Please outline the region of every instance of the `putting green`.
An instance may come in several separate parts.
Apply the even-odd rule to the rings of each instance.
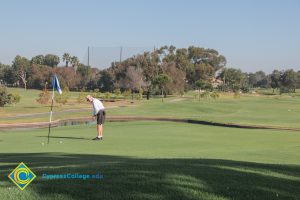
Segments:
[[[0,132],[0,138],[0,187],[0,199],[127,199],[276,199],[297,199],[300,195],[300,168],[299,149],[300,134],[296,132],[265,130],[256,130],[216,127],[179,123],[165,122],[135,122],[105,123],[104,141],[94,141],[90,140],[95,136],[95,125],[75,126],[54,128],[52,131],[50,145],[46,144],[47,129]],[[22,192],[6,177],[20,161],[25,162],[38,177]],[[43,173],[95,173],[100,171],[104,176],[104,180],[45,180],[41,177]]]

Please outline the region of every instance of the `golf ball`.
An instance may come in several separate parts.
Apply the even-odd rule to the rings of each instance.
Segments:
[[[64,142],[60,141],[60,145],[61,144]]]
[[[44,145],[43,141],[42,143],[41,143],[43,147]]]

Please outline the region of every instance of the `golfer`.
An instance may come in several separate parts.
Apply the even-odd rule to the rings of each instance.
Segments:
[[[92,140],[102,140],[103,138],[103,123],[105,122],[105,118],[106,112],[105,114],[105,109],[101,101],[97,99],[92,97],[91,95],[87,95],[86,97],[87,101],[91,103],[93,106],[93,120],[97,119],[97,137]]]

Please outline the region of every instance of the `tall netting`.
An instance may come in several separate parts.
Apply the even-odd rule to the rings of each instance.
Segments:
[[[134,47],[123,46],[117,47],[101,47],[89,46],[91,47],[87,47],[86,52],[82,61],[84,64],[89,65],[96,68],[103,69],[110,67],[112,62],[115,62],[122,61],[128,58],[138,54],[143,54],[144,52],[148,52],[153,51],[155,47],[154,46]]]

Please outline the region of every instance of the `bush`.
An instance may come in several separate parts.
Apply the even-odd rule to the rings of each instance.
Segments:
[[[125,90],[123,93],[123,95],[125,98],[126,99],[130,97],[132,92],[131,89],[127,89],[129,90]]]
[[[218,85],[217,88],[218,91],[227,92],[231,91],[230,90],[229,86],[225,84],[220,84],[222,85]]]
[[[214,93],[213,91],[210,95],[211,98],[215,100],[219,98],[220,94],[219,96],[219,93],[218,93],[214,91]]]
[[[250,91],[250,87],[247,85],[243,86],[242,85],[241,89],[243,93],[249,93]]]
[[[81,91],[78,96],[77,98],[77,102],[80,103],[84,103],[86,101],[86,97],[85,93]]]
[[[56,102],[61,104],[65,104],[67,103],[70,96],[69,88],[67,87],[66,86],[63,90],[61,95],[57,95],[55,96],[55,100]]]
[[[232,91],[235,92],[235,93],[240,91],[240,85],[236,84],[232,85]]]
[[[111,100],[112,95],[113,94],[109,92],[105,92],[104,94],[104,98],[109,100],[110,98]]]
[[[204,92],[200,94],[200,98],[203,98],[208,99],[210,97],[210,93],[207,91],[205,92]]]
[[[114,94],[118,96],[121,95],[121,90],[118,88],[116,88],[113,92]]]
[[[4,105],[9,104],[15,104],[20,102],[21,96],[18,94],[13,94],[7,93],[6,87],[5,86],[0,84],[0,107],[4,107]]]
[[[48,90],[46,89],[45,88],[42,92],[42,93],[39,94],[39,98],[35,100],[39,103],[42,104],[47,104],[50,98],[50,94]]]
[[[14,105],[20,102],[21,98],[22,97],[18,94],[9,94],[8,96],[9,100],[9,104],[14,104]]]
[[[137,92],[136,99],[138,100],[142,100],[143,98],[143,90],[144,89],[140,88],[138,94]]]
[[[280,89],[280,94],[287,93],[294,93],[294,90],[291,89],[287,87],[281,86]]]
[[[235,99],[240,98],[240,92],[239,91],[235,91],[234,93],[234,97]]]
[[[9,103],[9,98],[7,92],[6,87],[2,85],[0,85],[0,107],[3,107],[4,105]]]

